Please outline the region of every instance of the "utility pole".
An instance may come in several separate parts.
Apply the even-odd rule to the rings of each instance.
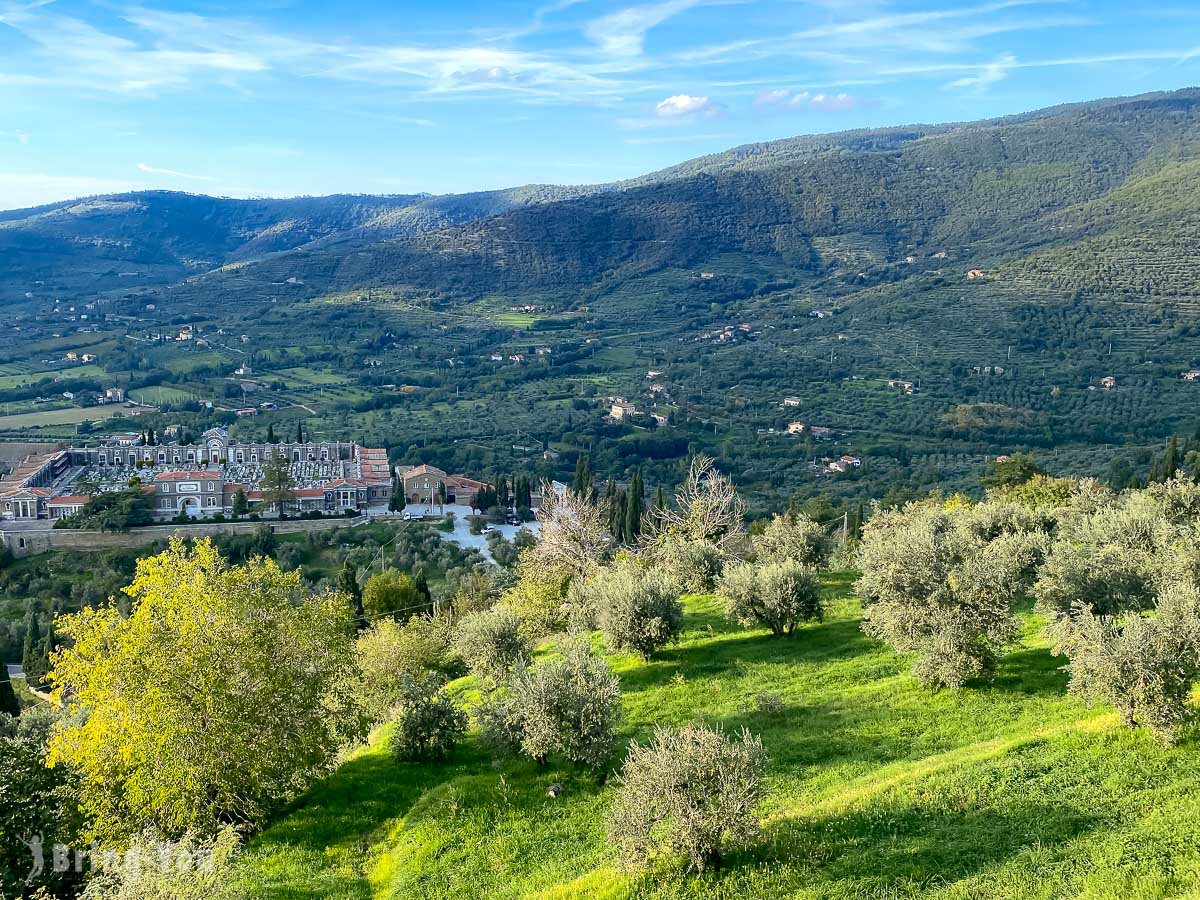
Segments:
[[[848,511],[844,511],[842,519],[840,546],[844,547],[848,538]]]

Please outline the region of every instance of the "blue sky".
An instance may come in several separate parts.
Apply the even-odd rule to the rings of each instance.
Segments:
[[[866,126],[975,119],[1072,101],[1200,84],[1200,4],[1183,0],[1158,4],[1104,0],[1005,0],[971,3],[921,0],[501,0],[362,2],[123,3],[119,0],[0,0],[0,209],[116,189],[164,188],[237,196],[343,193],[461,192],[533,182],[584,183],[625,178],[740,143]]]

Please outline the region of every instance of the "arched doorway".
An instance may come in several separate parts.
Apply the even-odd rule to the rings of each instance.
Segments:
[[[180,512],[190,517],[199,517],[201,514],[201,510],[199,498],[195,497],[188,497],[181,500],[179,508]]]

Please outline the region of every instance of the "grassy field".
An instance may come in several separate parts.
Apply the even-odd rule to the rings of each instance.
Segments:
[[[164,386],[157,385],[132,391],[129,396],[134,402],[159,405],[184,403],[198,399],[194,393],[177,387],[168,385]]]
[[[85,408],[72,407],[63,409],[50,410],[6,416],[0,416],[0,430],[28,429],[58,425],[77,424],[86,420],[95,422],[107,420],[118,415],[132,416],[145,411],[151,411],[153,407],[141,407],[131,408],[118,404]]]
[[[44,379],[60,376],[67,378],[92,378],[104,376],[106,371],[100,366],[91,363],[78,365],[64,365],[60,368],[40,370],[31,372],[14,372],[11,367],[5,367],[0,375],[0,389],[10,389],[36,383]]]
[[[1121,730],[1111,710],[1087,708],[1065,696],[1065,677],[1029,617],[1021,644],[1006,655],[995,683],[932,694],[916,686],[903,659],[863,635],[848,576],[834,576],[827,620],[783,639],[730,626],[708,596],[688,599],[685,638],[648,663],[612,656],[625,693],[621,742],[648,737],[656,723],[675,725],[696,718],[758,733],[771,757],[760,844],[700,879],[664,869],[637,879],[622,872],[605,839],[604,820],[613,794],[600,777],[570,766],[492,759],[470,740],[443,766],[399,764],[387,754],[385,729],[252,843],[245,876],[255,896],[266,898],[697,898],[1123,898],[1200,897],[1200,746],[1194,733],[1173,749],[1162,748],[1144,733]],[[777,694],[783,711],[761,712],[756,697]],[[557,780],[567,789],[557,801],[546,797],[545,788]],[[452,687],[471,699],[474,687],[466,678]]]

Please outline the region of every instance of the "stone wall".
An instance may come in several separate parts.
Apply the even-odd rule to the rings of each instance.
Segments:
[[[277,521],[205,523],[153,526],[132,529],[126,532],[108,532],[68,529],[0,529],[0,538],[16,556],[26,556],[57,550],[70,550],[89,552],[143,546],[159,541],[165,541],[175,534],[193,538],[217,534],[233,534],[252,533],[265,524],[276,534],[319,531],[351,527],[370,521],[365,517],[329,519],[301,519]]]

